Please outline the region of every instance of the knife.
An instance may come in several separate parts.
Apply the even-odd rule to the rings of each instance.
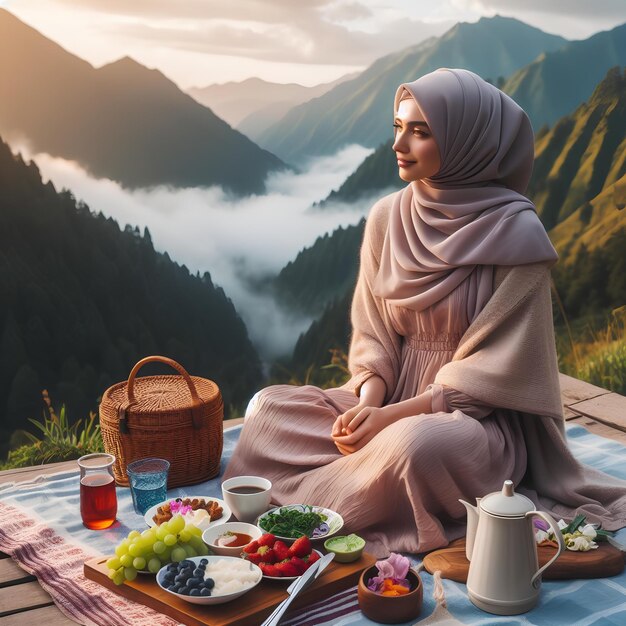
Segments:
[[[273,613],[263,622],[261,626],[277,626],[289,606],[298,594],[318,578],[321,573],[330,563],[336,555],[332,552],[320,558],[316,563],[315,563],[288,588],[289,596],[277,606]]]

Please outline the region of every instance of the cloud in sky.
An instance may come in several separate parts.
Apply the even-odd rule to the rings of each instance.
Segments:
[[[77,3],[72,0],[5,0],[6,6],[19,17],[74,53],[96,65],[127,55],[150,67],[157,67],[183,87],[235,80],[256,76],[278,82],[298,82],[309,85],[333,80],[346,73],[362,69],[384,55],[417,43],[430,36],[440,35],[453,24],[453,20],[423,20],[384,2],[380,5],[373,0],[189,0],[177,2],[169,0],[83,0]]]
[[[617,18],[620,22],[626,22],[626,2],[622,0],[528,0],[480,0],[472,2],[485,8],[500,11],[514,11],[518,10],[529,11],[554,15],[565,15],[582,19],[590,17],[596,18],[600,16]]]
[[[418,43],[428,37],[442,34],[457,21],[473,22],[496,13],[522,20],[534,26],[570,39],[581,39],[626,21],[624,0],[439,0],[279,0],[57,0],[0,0],[0,4],[71,52],[97,66],[128,56],[149,67],[157,68],[183,88],[242,80],[254,76],[273,82],[296,82],[309,86],[334,80],[345,74],[363,69],[382,56]]]
[[[220,187],[184,189],[158,188],[150,190],[126,191],[113,181],[93,179],[75,163],[43,154],[32,155],[26,145],[12,141],[12,149],[36,161],[44,179],[51,179],[57,189],[69,188],[77,199],[85,201],[91,210],[115,218],[122,228],[127,224],[149,228],[156,250],[167,252],[176,262],[186,265],[192,273],[209,271],[214,283],[224,288],[246,323],[253,341],[266,360],[291,352],[299,334],[307,329],[312,319],[305,317],[294,318],[278,308],[268,293],[259,293],[249,287],[252,280],[274,275],[302,249],[311,245],[317,237],[342,226],[357,223],[370,207],[367,202],[356,208],[339,207],[322,211],[310,211],[311,204],[324,197],[341,183],[371,151],[358,146],[346,148],[334,156],[312,160],[301,174],[279,173],[269,177],[267,195],[234,200],[226,198]]]

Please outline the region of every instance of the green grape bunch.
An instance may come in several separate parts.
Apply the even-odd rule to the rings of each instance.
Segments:
[[[107,560],[106,564],[109,569],[108,576],[116,585],[122,585],[126,581],[131,581],[136,578],[138,571],[148,571],[156,574],[163,566],[173,562],[177,563],[187,558],[206,555],[210,552],[201,538],[202,530],[190,522],[186,522],[182,515],[176,515],[168,521],[141,532],[134,530],[115,547],[115,555]]]

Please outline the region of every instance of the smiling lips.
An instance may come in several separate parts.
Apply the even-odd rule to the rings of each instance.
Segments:
[[[415,161],[410,161],[398,158],[397,161],[399,167],[403,168],[407,168],[411,166],[417,162]]]

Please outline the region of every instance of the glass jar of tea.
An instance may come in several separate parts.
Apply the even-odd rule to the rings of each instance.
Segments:
[[[98,530],[108,528],[115,522],[117,513],[117,499],[112,467],[115,461],[115,456],[101,452],[82,456],[78,461],[80,472],[80,507],[83,524],[89,529]]]

